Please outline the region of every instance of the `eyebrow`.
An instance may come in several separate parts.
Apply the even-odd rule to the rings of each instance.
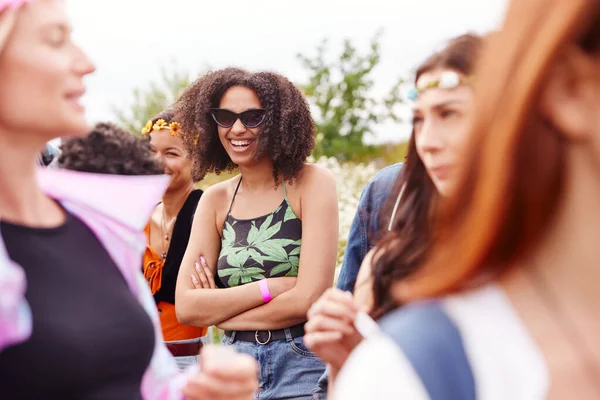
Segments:
[[[457,99],[453,99],[436,104],[431,108],[434,110],[439,111],[439,110],[452,105],[458,105],[466,103],[466,101]],[[415,107],[414,109],[413,107],[413,112],[418,112],[422,111],[419,108]]]

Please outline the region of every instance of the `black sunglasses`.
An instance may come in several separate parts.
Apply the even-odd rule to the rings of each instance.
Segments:
[[[245,127],[252,129],[257,127],[263,123],[265,119],[266,113],[266,109],[251,109],[244,111],[241,113],[235,113],[227,109],[215,108],[211,108],[210,112],[215,122],[220,126],[224,128],[229,128],[234,125],[237,120],[239,119]]]

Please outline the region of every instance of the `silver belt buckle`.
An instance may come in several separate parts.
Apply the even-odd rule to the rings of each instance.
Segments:
[[[255,340],[257,344],[264,345],[268,344],[271,340],[272,336],[272,334],[270,330],[269,330],[265,332],[269,333],[268,334],[268,337],[266,341],[265,342],[261,342],[259,338],[259,333],[265,331],[255,331]]]

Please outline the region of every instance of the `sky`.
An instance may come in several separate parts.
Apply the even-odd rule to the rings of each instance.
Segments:
[[[90,121],[114,120],[113,107],[122,108],[131,104],[133,88],[145,88],[149,81],[159,79],[161,69],[187,71],[195,76],[205,70],[237,65],[253,70],[271,70],[283,74],[296,83],[303,83],[308,76],[296,57],[299,52],[310,56],[325,37],[329,40],[333,56],[347,37],[366,52],[369,41],[379,29],[383,29],[380,65],[372,72],[375,83],[373,94],[384,93],[400,76],[408,76],[421,61],[450,38],[469,31],[483,33],[499,26],[505,11],[506,0],[255,0],[168,0],[68,0],[67,6],[73,25],[75,39],[95,61],[98,70],[87,80],[88,91],[84,100]],[[375,143],[404,140],[410,132],[407,123],[379,125],[375,136],[368,140]]]

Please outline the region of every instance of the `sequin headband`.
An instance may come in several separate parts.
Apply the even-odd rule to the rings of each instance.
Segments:
[[[0,12],[1,12],[8,8],[17,8],[24,4],[25,3],[30,1],[32,0],[0,0]]]
[[[408,99],[412,101],[416,101],[421,93],[427,90],[436,88],[445,89],[452,89],[457,87],[461,85],[467,85],[471,83],[473,77],[469,76],[465,77],[454,71],[445,71],[440,74],[439,79],[431,81],[424,85],[414,87],[410,89],[407,94]]]

